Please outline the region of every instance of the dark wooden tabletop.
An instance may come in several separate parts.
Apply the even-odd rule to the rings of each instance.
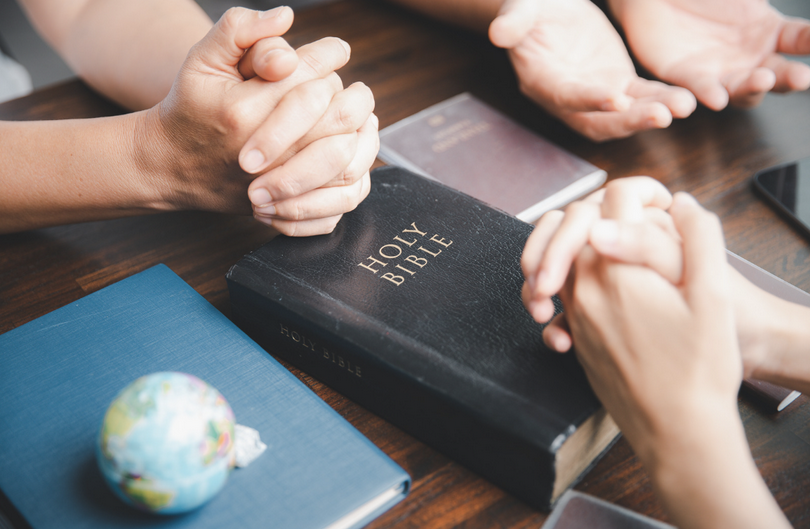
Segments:
[[[749,178],[758,169],[810,155],[810,93],[771,95],[755,110],[728,109],[718,113],[703,108],[665,130],[645,132],[628,139],[597,144],[576,135],[520,96],[506,54],[490,46],[483,37],[455,30],[376,0],[345,0],[300,12],[288,37],[295,46],[332,34],[347,40],[353,48],[353,59],[340,73],[346,84],[362,79],[375,92],[381,127],[466,90],[560,145],[604,169],[613,178],[641,174],[655,176],[673,191],[686,190],[722,218],[729,249],[804,290],[810,290],[810,243],[752,192]],[[0,236],[0,332],[5,332],[112,283],[158,263],[165,263],[222,312],[230,314],[225,274],[230,266],[271,237],[267,230],[251,219],[189,211],[67,226]],[[406,499],[369,527],[540,527],[548,514],[532,509],[461,466],[297,370],[292,371],[413,476],[413,489]],[[740,409],[754,457],[777,501],[796,527],[810,527],[810,407],[802,397],[779,415],[770,415],[741,399]],[[628,444],[621,439],[578,485],[577,489],[660,519],[667,519],[648,479]],[[15,120],[82,118],[114,114],[122,111],[76,80],[0,105],[0,119]]]

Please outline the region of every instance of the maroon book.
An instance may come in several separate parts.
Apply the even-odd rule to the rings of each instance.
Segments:
[[[744,379],[742,385],[744,394],[748,395],[772,412],[776,412],[781,411],[800,396],[800,392],[770,383],[754,379]]]
[[[467,93],[462,93],[383,129],[380,133],[381,144],[379,158],[387,163],[398,165],[463,192],[527,222],[533,222],[547,211],[558,208],[600,187],[606,181],[606,172],[550,142]]]

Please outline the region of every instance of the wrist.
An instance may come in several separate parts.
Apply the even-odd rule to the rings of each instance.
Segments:
[[[651,478],[653,486],[673,521],[679,527],[781,527],[788,525],[763,481],[751,456],[736,406],[732,413],[725,404],[722,409],[704,415],[696,421],[699,427],[687,426],[678,438],[665,441],[653,457],[642,460]]]
[[[178,185],[181,181],[178,157],[172,153],[170,137],[167,133],[160,118],[160,104],[150,109],[132,114],[134,121],[132,132],[133,158],[137,174],[145,191],[145,207],[158,211],[169,211],[183,209],[181,197],[185,195]]]
[[[805,392],[810,391],[810,363],[807,356],[807,345],[810,341],[810,331],[807,327],[807,323],[810,319],[810,308],[791,303],[771,296],[770,302],[763,312],[763,319],[752,355],[750,370],[746,367],[746,376],[787,386]],[[746,364],[750,361],[746,358]]]
[[[722,450],[726,443],[747,446],[744,432],[739,416],[736,395],[698,395],[684,390],[679,409],[655,417],[646,434],[630,439],[639,458],[644,466],[652,476],[667,481],[671,475],[685,470],[681,462],[692,459],[693,454],[709,457],[714,450]]]

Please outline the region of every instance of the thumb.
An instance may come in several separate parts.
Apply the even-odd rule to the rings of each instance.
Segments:
[[[533,27],[541,11],[539,2],[531,0],[506,0],[501,7],[498,15],[489,26],[489,38],[494,45],[503,48],[512,48],[522,42]]]
[[[687,302],[693,305],[704,303],[704,310],[714,310],[711,304],[716,300],[716,296],[706,294],[722,294],[728,292],[727,262],[722,227],[717,216],[702,208],[691,195],[681,192],[675,195],[670,211],[675,225],[683,240],[683,257],[684,261],[683,280]]]
[[[268,11],[257,11],[239,7],[229,9],[203,39],[195,45],[190,55],[195,60],[215,69],[239,75],[237,68],[246,50],[263,39],[282,35],[291,27],[293,20],[293,10],[285,5]]]

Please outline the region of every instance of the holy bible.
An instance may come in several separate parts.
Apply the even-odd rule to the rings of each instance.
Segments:
[[[308,238],[277,237],[236,263],[227,274],[233,320],[266,350],[296,366],[535,507],[547,509],[588,470],[617,437],[619,430],[598,402],[573,354],[557,354],[543,347],[541,325],[534,322],[522,305],[520,256],[532,226],[453,189],[395,166],[374,170],[370,195],[357,209],[345,215],[331,234]]]

